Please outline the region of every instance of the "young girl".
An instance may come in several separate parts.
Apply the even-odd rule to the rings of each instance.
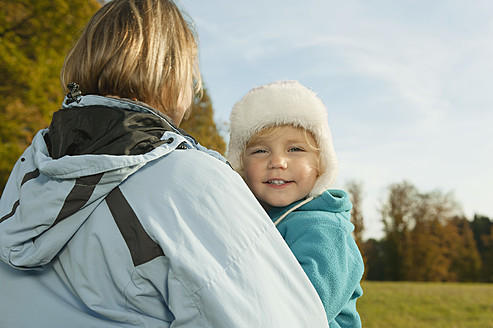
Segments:
[[[280,81],[252,89],[233,107],[231,115],[231,131],[227,157],[233,168],[238,171],[271,218],[303,268],[322,300],[330,327],[361,327],[361,321],[356,308],[356,301],[362,294],[360,283],[364,269],[362,257],[351,234],[354,228],[350,220],[351,204],[347,193],[341,190],[327,190],[335,180],[338,171],[337,160],[327,119],[326,109],[321,100],[311,91],[296,81]]]

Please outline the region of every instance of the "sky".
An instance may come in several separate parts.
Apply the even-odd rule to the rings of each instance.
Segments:
[[[242,1],[220,0],[177,0],[179,5],[193,20],[199,35],[200,69],[214,108],[216,121],[227,141],[227,124],[232,106],[253,87],[279,80],[297,80],[317,93],[327,107],[329,123],[339,160],[340,172],[334,187],[344,189],[349,180],[359,181],[363,187],[363,213],[365,221],[365,238],[382,238],[382,226],[379,210],[386,197],[389,185],[407,181],[423,193],[437,190],[454,195],[468,220],[477,214],[493,217],[493,0],[421,0],[409,1],[373,0],[303,0],[254,0]]]

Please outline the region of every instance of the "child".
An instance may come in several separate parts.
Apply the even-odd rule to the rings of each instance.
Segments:
[[[337,160],[327,119],[326,109],[321,100],[311,91],[296,81],[279,81],[256,88],[249,92],[233,107],[230,120],[231,131],[227,157],[234,169],[238,171],[271,218],[303,268],[322,300],[330,327],[361,327],[360,317],[356,309],[356,299],[362,295],[360,283],[364,269],[362,257],[351,234],[354,227],[350,221],[351,204],[347,193],[341,190],[327,190],[335,180],[338,171]]]

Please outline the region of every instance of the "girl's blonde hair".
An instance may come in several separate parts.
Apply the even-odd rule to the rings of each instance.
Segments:
[[[67,93],[67,83],[74,82],[78,83],[83,94],[92,94],[137,99],[154,107],[166,114],[174,113],[181,97],[195,83],[194,92],[199,94],[203,88],[198,63],[198,49],[196,35],[191,23],[185,20],[174,2],[167,0],[112,0],[100,9],[88,22],[80,37],[66,57],[61,74],[61,82]]]
[[[251,136],[244,146],[243,149],[240,163],[240,167],[234,169],[244,178],[244,161],[246,154],[246,149],[256,144],[262,140],[262,139],[270,137],[279,133],[282,133],[282,129],[286,127],[292,127],[303,131],[306,143],[311,151],[317,152],[317,168],[318,176],[322,175],[325,171],[325,166],[324,168],[323,162],[320,157],[320,150],[319,146],[311,141],[309,135],[315,140],[313,134],[309,131],[299,126],[289,124],[283,125],[273,125],[265,127],[256,133]]]

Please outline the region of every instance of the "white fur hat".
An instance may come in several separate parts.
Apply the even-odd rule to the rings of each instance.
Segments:
[[[326,171],[317,180],[309,195],[316,197],[329,188],[336,179],[338,172],[338,163],[332,141],[332,137],[328,123],[327,111],[325,106],[316,94],[296,81],[279,81],[252,89],[238,102],[234,105],[230,117],[230,138],[228,147],[227,158],[234,169],[242,168],[242,154],[247,143],[253,135],[266,127],[289,124],[301,127],[312,133],[320,149],[321,162]]]

